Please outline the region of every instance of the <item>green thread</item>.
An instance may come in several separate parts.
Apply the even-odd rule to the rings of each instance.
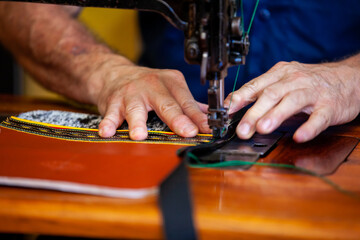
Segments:
[[[228,110],[229,112],[231,105],[232,101],[234,92],[236,87],[237,82],[240,68],[240,66],[238,66],[237,72],[233,87],[231,94],[229,105]],[[222,133],[223,135],[224,130],[225,132],[225,127],[224,129],[223,127],[221,135]]]
[[[229,104],[229,109],[230,109],[233,97],[234,92],[236,87],[236,84],[238,79],[240,67],[240,65],[239,64],[236,75],[235,80],[232,91]],[[251,19],[248,29],[249,30],[245,33],[247,34],[249,33],[255,16],[259,2],[259,0],[257,0],[255,6]],[[244,32],[244,22],[243,5],[243,0],[241,0],[241,15],[242,17],[241,26]]]
[[[247,32],[248,35],[251,29],[254,18],[256,13],[259,2],[259,0],[257,0],[255,6],[251,19]]]
[[[284,168],[296,170],[318,178],[330,186],[337,191],[344,194],[349,196],[359,201],[360,201],[360,196],[357,194],[353,192],[347,190],[343,188],[326,177],[304,168],[288,164],[274,163],[253,162],[237,160],[222,162],[205,164],[201,162],[199,158],[195,155],[191,153],[188,153],[188,157],[189,157],[193,159],[198,163],[196,164],[190,164],[189,162],[189,166],[195,168],[219,168],[239,166],[253,165],[262,166],[281,168]]]
[[[229,111],[231,106],[231,105],[233,97],[234,92],[236,87],[237,82],[240,68],[240,66],[239,64],[237,71],[233,87],[230,99],[229,106]]]
[[[201,165],[200,159],[195,155],[193,153],[189,152],[187,154],[190,158],[194,159],[197,163]],[[191,164],[190,165],[191,167]]]
[[[196,161],[196,164],[192,164],[188,163],[189,166],[195,168],[219,168],[250,165],[273,167],[278,168],[284,168],[296,170],[312,176],[316,177],[324,182],[330,186],[337,191],[353,198],[360,201],[360,196],[353,192],[347,190],[343,188],[328,178],[310,170],[292,165],[289,164],[273,163],[253,162],[237,160],[207,164],[201,163],[200,159],[197,156],[190,152],[187,153],[187,156]],[[247,32],[244,34],[249,34],[257,9],[260,0],[257,0],[255,6],[250,22]],[[236,85],[238,78],[240,67],[239,65],[237,72],[230,99],[229,106],[229,110],[231,105],[234,91],[235,91]],[[241,0],[241,14],[242,18],[241,25],[243,32],[244,30],[244,21],[243,4],[243,0]]]

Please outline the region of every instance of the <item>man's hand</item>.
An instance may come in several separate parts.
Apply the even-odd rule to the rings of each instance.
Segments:
[[[108,56],[103,64],[89,75],[90,85],[94,88],[88,92],[94,92],[94,98],[100,112],[104,117],[99,127],[99,134],[103,137],[109,137],[114,135],[117,128],[121,125],[124,120],[128,122],[130,133],[130,137],[134,140],[144,140],[147,136],[147,130],[146,123],[148,111],[154,110],[161,119],[177,134],[184,137],[194,137],[199,131],[207,134],[210,130],[207,121],[206,110],[206,105],[202,104],[196,102],[190,92],[183,76],[180,72],[173,70],[163,70],[146,68],[133,65],[129,62],[125,65],[122,57],[114,55]]]
[[[56,5],[44,4],[1,2],[0,7],[0,41],[11,50],[15,57],[37,80],[50,89],[80,102],[96,104],[104,118],[100,125],[99,134],[104,137],[109,137],[115,134],[115,129],[126,119],[130,129],[130,137],[135,140],[141,140],[147,137],[146,119],[148,111],[155,110],[159,116],[173,131],[182,136],[187,137],[195,136],[198,132],[210,132],[207,122],[205,105],[197,103],[192,96],[181,73],[173,70],[159,70],[140,67],[136,66],[124,57],[116,54],[105,45],[97,41],[89,31],[74,18],[78,8],[70,8]]]
[[[293,137],[296,142],[303,142],[311,140],[328,127],[332,125],[336,125],[348,122],[352,120],[359,114],[360,104],[360,57],[358,55],[340,62],[320,64],[303,64],[296,62],[281,62],[277,64],[266,73],[259,77],[249,82],[233,94],[233,102],[229,111],[230,114],[235,112],[247,105],[255,101],[254,105],[248,110],[238,125],[236,130],[239,137],[243,139],[249,139],[256,131],[262,134],[267,134],[275,130],[285,120],[296,113],[303,112],[310,115],[309,119],[297,129]],[[230,94],[226,99],[225,103],[229,104],[230,98]]]

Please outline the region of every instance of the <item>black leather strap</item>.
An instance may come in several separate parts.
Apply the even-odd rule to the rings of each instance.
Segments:
[[[236,114],[233,119],[236,119],[229,126],[228,132],[224,138],[216,140],[210,143],[202,144],[181,149],[177,154],[182,160],[178,167],[174,171],[160,186],[159,203],[162,213],[165,235],[166,239],[171,240],[188,240],[197,239],[196,231],[194,227],[192,205],[187,167],[187,163],[192,161],[189,158],[189,153],[191,153],[199,156],[208,154],[223,146],[232,139],[235,134],[236,125],[247,110],[243,109]]]
[[[192,206],[191,195],[189,186],[188,171],[185,162],[181,161],[179,165],[169,177],[160,185],[159,204],[161,209],[166,240],[188,240],[197,239],[196,231],[194,227]]]
[[[189,185],[188,171],[185,163],[190,162],[188,155],[189,152],[199,154],[206,152],[212,152],[226,143],[228,139],[220,139],[212,143],[199,145],[185,148],[179,151],[178,155],[183,159],[179,165],[160,186],[159,203],[161,209],[163,220],[165,235],[166,239],[171,240],[188,240],[197,239],[196,231],[194,227],[191,195]]]

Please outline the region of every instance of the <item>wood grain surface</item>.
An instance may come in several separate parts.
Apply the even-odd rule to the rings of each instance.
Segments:
[[[290,171],[283,171],[269,167],[253,166],[248,170],[190,169],[190,178],[194,204],[196,225],[201,239],[239,239],[243,238],[270,239],[360,239],[360,200],[335,190],[319,178]],[[129,200],[65,193],[17,188],[0,187],[0,232],[34,233],[109,238],[132,238],[159,239],[163,238],[160,215],[155,196],[139,200]],[[360,147],[357,146],[343,163],[328,178],[345,189],[360,194]],[[74,108],[58,103],[41,101],[39,105],[36,99],[25,99],[7,96],[0,96],[0,112],[14,113],[25,110],[46,109],[58,109],[69,110]],[[289,151],[292,139],[283,138],[278,145],[262,162],[276,162],[281,158],[289,160],[299,155]],[[331,136],[346,136],[356,138],[360,137],[359,118],[346,125],[331,128],[325,133]],[[304,116],[297,116],[288,121],[279,130],[290,132],[304,120]],[[316,165],[329,164],[332,155],[322,153],[323,158],[316,157]],[[177,158],[172,149],[168,153],[170,158]],[[308,160],[305,155],[301,159],[305,162],[315,158],[313,154]]]

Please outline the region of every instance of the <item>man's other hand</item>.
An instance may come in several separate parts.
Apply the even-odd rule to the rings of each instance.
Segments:
[[[209,133],[210,131],[207,121],[206,111],[207,106],[196,102],[190,92],[183,76],[179,71],[173,70],[165,70],[153,69],[136,66],[130,63],[126,64],[120,63],[117,56],[113,56],[105,61],[91,74],[90,79],[97,105],[100,112],[104,117],[99,127],[99,134],[103,137],[110,137],[114,135],[117,128],[121,125],[124,120],[128,122],[131,140],[144,140],[147,136],[147,129],[146,124],[148,112],[154,110],[161,119],[177,134],[184,137],[194,137],[199,131],[203,133]]]
[[[314,64],[303,64],[296,62],[280,62],[273,67],[268,72],[249,82],[234,93],[231,108],[228,113],[232,114],[250,103],[255,102],[253,106],[248,110],[238,125],[236,130],[239,137],[243,139],[248,139],[256,132],[262,134],[266,134],[270,133],[280,126],[281,123],[291,116],[302,111],[310,115],[308,120],[298,128],[293,137],[296,142],[303,142],[311,140],[328,127],[332,125],[336,125],[348,122],[354,119],[359,114],[360,104],[360,65],[359,56],[355,56],[346,60],[336,63]],[[229,104],[230,98],[230,94],[226,99],[225,103]]]

